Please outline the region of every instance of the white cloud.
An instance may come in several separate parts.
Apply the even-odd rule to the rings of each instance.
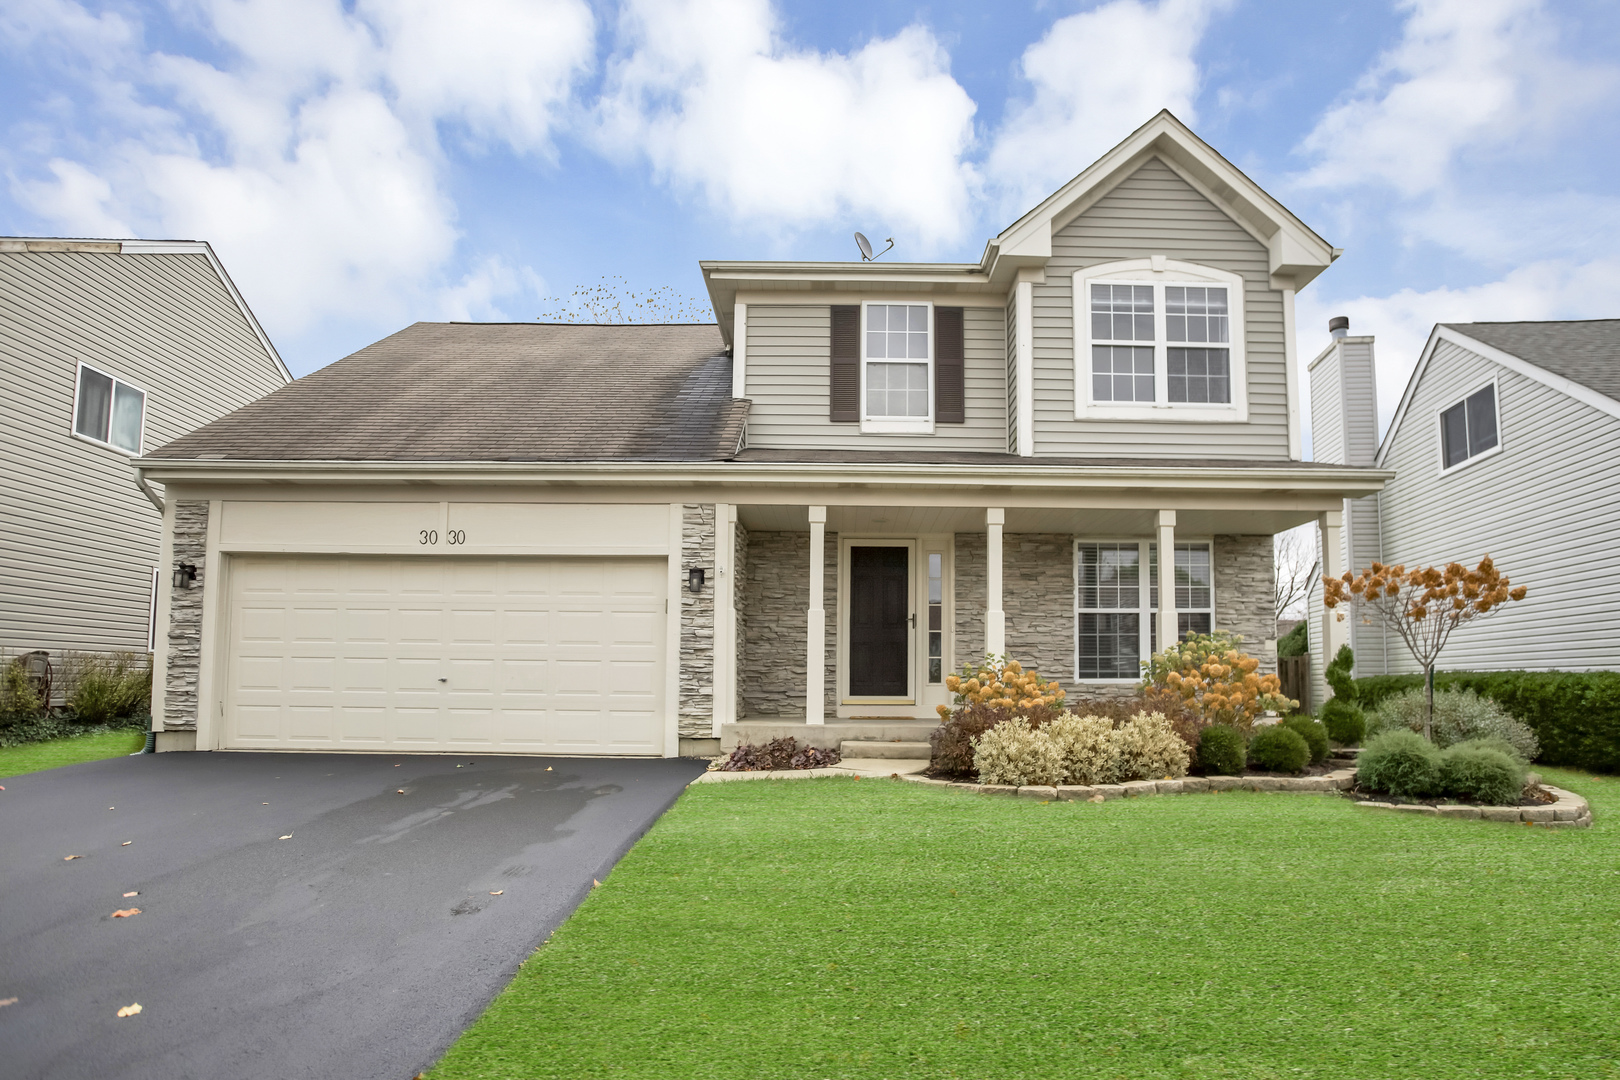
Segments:
[[[1584,67],[1559,53],[1557,29],[1542,0],[1400,0],[1408,14],[1401,41],[1378,59],[1346,101],[1327,111],[1300,147],[1318,160],[1300,180],[1315,186],[1340,187],[1370,182],[1387,184],[1409,197],[1442,188],[1458,156],[1472,149],[1525,149],[1525,140],[1540,140],[1569,121],[1580,105],[1602,99],[1616,85],[1614,68]]]
[[[732,219],[779,232],[837,221],[896,236],[900,258],[916,258],[963,235],[975,174],[962,158],[971,145],[974,103],[949,74],[947,53],[927,29],[915,25],[847,54],[796,50],[781,40],[769,0],[628,0],[620,17],[619,46],[599,109],[597,139],[605,151],[625,161],[644,155],[659,176],[679,188],[697,189],[709,205]]]
[[[986,166],[987,176],[1002,189],[1014,209],[1027,209],[1073,177],[1111,147],[1165,107],[1189,125],[1196,121],[1195,103],[1201,74],[1193,55],[1213,14],[1228,6],[1226,0],[1115,0],[1102,6],[1057,20],[1043,37],[1024,51],[1019,70],[1034,88],[1031,98],[1014,108],[996,136]]]
[[[1581,263],[1553,259],[1521,266],[1497,281],[1460,288],[1443,287],[1422,291],[1406,288],[1387,296],[1366,296],[1336,300],[1318,298],[1309,289],[1298,297],[1296,312],[1303,368],[1328,342],[1327,319],[1335,315],[1349,316],[1351,334],[1375,336],[1380,431],[1390,422],[1423,347],[1435,323],[1486,321],[1528,321],[1612,316],[1615,296],[1620,295],[1620,258]]]
[[[15,48],[50,37],[62,64],[92,71],[87,129],[101,125],[112,137],[66,145],[12,185],[18,201],[65,232],[210,239],[274,335],[297,335],[326,320],[389,321],[413,310],[492,311],[498,289],[522,290],[533,274],[486,265],[458,284],[446,283],[457,247],[456,209],[445,189],[438,125],[461,124],[480,137],[501,140],[521,152],[544,151],[577,79],[594,61],[594,21],[586,0],[554,0],[518,5],[511,0],[466,0],[451,7],[414,0],[368,0],[352,13],[338,0],[199,0],[186,10],[225,62],[146,52],[139,47],[139,29],[89,12],[68,0],[35,0],[24,18],[9,9],[0,30]]]

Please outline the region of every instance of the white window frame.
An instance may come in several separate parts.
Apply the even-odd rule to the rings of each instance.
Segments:
[[[1246,422],[1248,418],[1244,279],[1239,275],[1211,267],[1154,256],[1097,265],[1077,271],[1073,276],[1074,374],[1075,418],[1080,419],[1147,420],[1181,422]],[[1154,403],[1093,401],[1091,374],[1092,349],[1090,287],[1092,283],[1146,285],[1154,287]],[[1230,403],[1169,402],[1168,373],[1164,286],[1177,284],[1224,286],[1228,291]],[[1196,343],[1186,343],[1188,347],[1201,347]]]
[[[861,427],[862,433],[893,434],[933,434],[935,429],[936,404],[935,399],[935,370],[936,332],[933,302],[925,301],[875,299],[862,302],[860,322],[859,377],[859,392]],[[866,350],[867,340],[867,312],[871,305],[894,306],[922,306],[927,308],[928,335],[927,378],[929,410],[926,418],[914,417],[901,418],[883,417],[870,417],[867,412],[867,364],[892,362],[887,358],[868,359]],[[915,359],[895,362],[922,363]]]
[[[1438,476],[1449,476],[1478,462],[1496,456],[1502,452],[1504,441],[1501,419],[1501,398],[1499,382],[1496,377],[1492,377],[1455,400],[1449,402],[1437,410],[1435,416],[1435,433],[1437,456],[1439,464]],[[1456,464],[1449,467],[1445,465],[1444,414],[1458,405],[1463,405],[1466,418],[1466,401],[1488,387],[1492,388],[1493,406],[1497,438],[1496,445],[1475,455],[1467,456]]]
[[[1210,632],[1215,631],[1215,567],[1213,537],[1177,537],[1174,543],[1178,546],[1202,546],[1209,555],[1210,577],[1210,594],[1208,608],[1177,608],[1178,622],[1181,614],[1208,612],[1210,619]],[[1151,557],[1149,563],[1149,622],[1145,636],[1144,655],[1151,656],[1151,645],[1155,631],[1158,609],[1152,604],[1152,594],[1158,585],[1157,576],[1153,571]],[[1158,545],[1156,539],[1146,541],[1150,551]]]
[[[1073,541],[1072,568],[1073,587],[1071,601],[1073,616],[1073,632],[1071,673],[1075,682],[1090,685],[1135,685],[1142,681],[1141,667],[1133,678],[1107,678],[1083,677],[1080,673],[1079,658],[1080,618],[1083,610],[1080,605],[1080,548],[1082,544],[1115,544],[1134,543],[1138,545],[1140,582],[1138,664],[1152,655],[1153,624],[1156,614],[1151,602],[1152,589],[1157,582],[1150,580],[1150,550],[1158,543],[1156,538],[1133,536],[1075,536]],[[1209,550],[1211,570],[1210,598],[1211,630],[1215,629],[1216,594],[1214,545],[1212,536],[1177,536],[1175,543],[1180,544],[1201,544]],[[1110,609],[1115,613],[1124,609]]]
[[[126,456],[140,457],[144,449],[145,423],[150,395],[146,389],[131,381],[79,360],[76,365],[70,433],[72,437]],[[111,379],[114,384],[109,405],[109,437],[111,433],[112,411],[116,398],[118,385],[122,385],[141,394],[140,435],[137,448],[132,452],[107,440],[98,439],[81,433],[78,428],[83,372],[87,369],[105,378]]]

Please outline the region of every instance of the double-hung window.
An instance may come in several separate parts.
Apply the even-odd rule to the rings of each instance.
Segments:
[[[142,447],[146,398],[145,392],[121,380],[81,363],[78,367],[73,426],[74,433],[86,439],[138,456]]]
[[[1442,411],[1440,415],[1440,428],[1443,470],[1448,470],[1499,448],[1498,419],[1496,401],[1496,383],[1488,384],[1454,405]]]
[[[1143,662],[1158,648],[1156,618],[1159,607],[1157,543],[1146,540],[1087,541],[1076,544],[1076,679],[1080,681],[1141,680]],[[1212,546],[1207,540],[1175,544],[1176,603],[1179,634],[1208,633],[1213,630],[1213,585]]]
[[[931,431],[933,420],[933,341],[931,304],[870,303],[863,305],[864,325],[862,336],[862,414],[864,431]]]
[[[1087,418],[1224,421],[1247,419],[1242,303],[1244,284],[1237,274],[1154,257],[1088,268],[1075,274],[1076,417]]]

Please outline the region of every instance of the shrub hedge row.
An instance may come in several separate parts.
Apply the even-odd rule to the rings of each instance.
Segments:
[[[1620,672],[1608,671],[1578,673],[1500,671],[1496,672],[1437,672],[1436,688],[1470,689],[1495,700],[1534,731],[1540,743],[1539,763],[1568,766],[1609,773],[1620,773]],[[1374,710],[1381,698],[1422,684],[1422,675],[1370,676],[1355,680],[1359,706]]]

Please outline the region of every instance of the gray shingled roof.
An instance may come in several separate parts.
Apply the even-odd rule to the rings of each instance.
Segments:
[[[1620,319],[1528,322],[1490,322],[1443,324],[1459,332],[1612,398],[1620,401]]]
[[[731,363],[716,325],[597,325],[445,323],[419,322],[148,454],[159,459],[222,457],[232,460],[295,461],[693,461],[728,459],[739,444],[748,404],[731,398]]]

